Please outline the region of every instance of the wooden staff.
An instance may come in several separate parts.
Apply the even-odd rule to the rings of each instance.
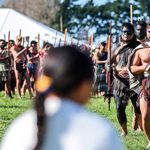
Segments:
[[[94,34],[92,32],[91,41],[91,57],[93,55],[92,50],[93,42],[93,38]]]
[[[71,37],[71,47],[73,43],[73,37]]]
[[[108,110],[110,111],[111,95],[111,81],[112,73],[110,70],[108,73],[108,79],[109,77],[108,84],[108,96],[107,94],[108,100]],[[112,64],[111,63],[111,34],[112,26],[112,22],[110,19],[110,29],[109,42],[108,48],[109,50],[109,59],[108,57],[109,61],[109,64],[110,68]]]
[[[133,14],[132,5],[130,5],[130,14],[131,20],[131,24],[133,24]]]
[[[40,34],[38,34],[38,44],[37,51],[39,55],[39,53],[40,41]]]
[[[24,46],[25,38],[23,36],[23,48]]]
[[[91,42],[91,37],[90,35],[87,48],[89,49],[89,46]]]
[[[20,28],[19,34],[21,37],[21,30]]]
[[[6,35],[4,33],[4,39],[6,42]]]
[[[107,53],[107,58],[108,56],[108,52],[109,54],[108,50],[108,46],[107,48],[108,44],[109,36],[107,38],[105,50]]]
[[[66,41],[67,33],[67,29],[65,29],[65,37],[64,42],[64,46],[66,46]]]
[[[25,58],[27,62],[27,54],[29,43],[29,36],[26,37],[27,45],[27,51],[25,53]]]
[[[7,53],[7,57],[9,57],[9,53],[10,41],[10,30],[8,33],[8,46]]]
[[[121,41],[121,39],[119,35],[119,44]]]
[[[79,40],[78,39],[76,46],[77,48],[79,44]]]
[[[98,49],[99,47],[99,39],[98,41]]]

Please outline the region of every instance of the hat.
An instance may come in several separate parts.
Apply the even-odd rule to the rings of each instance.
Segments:
[[[22,38],[22,36],[18,35],[16,38],[16,40],[21,40]]]

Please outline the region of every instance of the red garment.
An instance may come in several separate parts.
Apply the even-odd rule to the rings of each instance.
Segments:
[[[24,49],[24,47],[20,45],[19,46],[15,44],[14,46],[17,50],[17,52],[19,52]]]
[[[42,49],[39,53],[40,62],[41,61],[43,61],[43,59],[45,51],[43,50]]]

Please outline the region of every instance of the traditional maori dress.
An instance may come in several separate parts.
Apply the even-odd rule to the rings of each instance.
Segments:
[[[139,93],[139,88],[141,84],[142,76],[140,73],[138,76],[133,75],[130,70],[130,66],[131,60],[137,50],[145,48],[149,48],[150,46],[150,42],[145,41],[133,50],[129,57],[128,62],[127,68],[128,68],[129,75],[130,89],[134,90],[136,93]]]
[[[25,61],[21,59],[17,59],[19,60],[14,60],[16,64],[16,71],[17,69],[20,74],[21,72],[23,77],[24,75],[24,74],[26,70],[26,69],[23,64],[25,63]],[[25,47],[21,46],[14,45],[17,50],[17,52],[19,52],[23,50],[24,48]]]
[[[6,62],[1,61],[3,62],[1,62],[0,60],[0,76],[2,77],[2,81],[6,81],[8,77],[8,72],[9,70],[7,66],[8,63]],[[3,51],[0,55],[1,58],[1,55],[5,53],[5,56],[7,56],[7,52],[8,51],[4,50]]]
[[[137,76],[133,75],[130,70],[130,63],[132,58],[137,50],[145,48],[149,48],[150,46],[150,42],[148,42],[144,41],[144,42],[134,49],[132,53],[129,57],[128,65],[128,69],[130,81],[130,88],[136,92],[137,94],[138,92],[138,102],[139,102],[141,97],[144,96],[144,98],[147,102],[147,104],[150,108],[150,74],[149,74],[146,72],[144,72],[144,75],[140,74]]]
[[[108,91],[108,84],[106,82],[106,72],[104,73],[102,73],[102,70],[105,69],[105,64],[104,63],[102,64],[96,64],[96,71],[95,69],[96,74],[96,78],[95,89],[95,93],[99,93],[104,91]],[[105,52],[99,55],[99,60],[102,61],[107,60],[107,52]]]
[[[138,100],[139,103],[140,99],[140,98],[144,97],[144,99],[147,103],[147,104],[150,108],[150,74],[146,72],[144,72],[144,77],[143,75],[142,83],[139,89]]]
[[[112,83],[113,89],[116,93],[117,96],[122,97],[122,102],[125,106],[126,105],[129,99],[130,98],[136,94],[136,93],[129,88],[129,75],[127,71],[123,72],[119,72],[115,71],[115,75],[114,79]],[[133,40],[129,43],[123,46],[120,50],[118,54],[119,56],[119,60],[117,64],[116,62],[116,66],[120,68],[127,67],[128,59],[129,55],[132,53],[133,49],[139,45],[140,43],[141,42],[137,42],[135,39]],[[118,46],[119,48],[119,45]]]

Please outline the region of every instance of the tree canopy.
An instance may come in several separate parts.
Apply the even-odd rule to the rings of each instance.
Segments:
[[[107,35],[109,34],[109,30],[110,18],[112,21],[112,32],[115,36],[117,42],[119,37],[121,26],[124,22],[131,22],[130,15],[130,5],[134,6],[133,7],[133,25],[135,25],[135,22],[139,20],[137,19],[145,20],[146,16],[147,13],[148,17],[150,15],[150,11],[149,9],[150,5],[150,1],[136,0],[131,1],[129,0],[114,0],[113,2],[108,0],[104,5],[96,5],[93,0],[87,0],[87,2],[83,5],[79,5],[77,2],[80,0],[63,0],[61,3],[61,0],[29,0],[23,1],[25,0],[20,0],[16,2],[16,0],[8,0],[8,2],[2,7],[7,7],[12,8],[38,21],[59,31],[61,30],[61,19],[60,19],[62,16],[63,31],[62,29],[63,33],[66,27],[67,28],[70,35],[76,38],[81,39],[88,40],[88,33],[89,29],[93,28],[97,31],[93,34],[95,38],[100,36]]]

